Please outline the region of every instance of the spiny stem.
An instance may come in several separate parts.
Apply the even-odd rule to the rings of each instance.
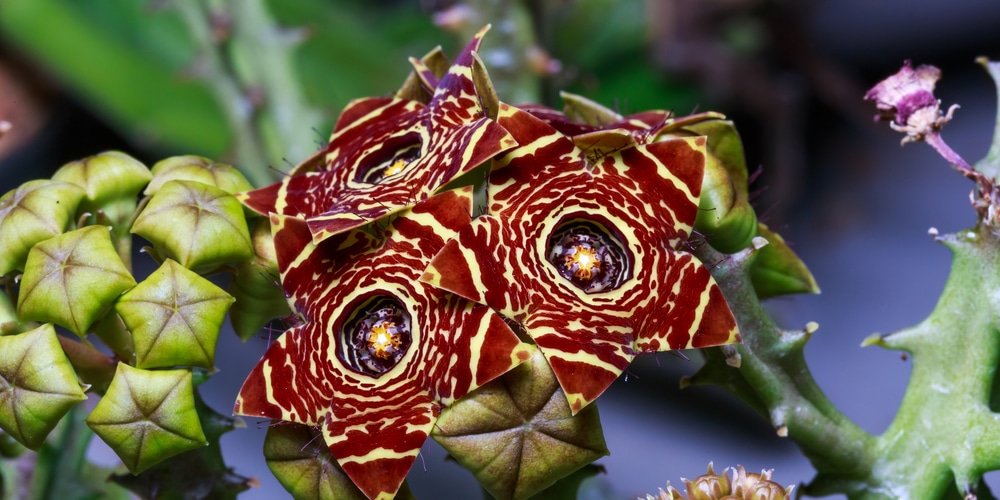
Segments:
[[[702,262],[721,262],[711,270],[739,323],[744,344],[734,346],[741,358],[739,373],[754,389],[757,397],[768,409],[773,425],[794,440],[819,470],[838,470],[846,476],[866,477],[871,464],[871,450],[875,444],[874,438],[841,413],[828,399],[812,377],[806,365],[802,350],[806,338],[788,340],[788,336],[777,327],[761,306],[749,277],[749,265],[752,260],[752,248],[733,256],[723,255],[706,244],[695,250]]]

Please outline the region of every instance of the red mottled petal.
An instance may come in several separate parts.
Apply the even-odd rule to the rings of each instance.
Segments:
[[[624,131],[598,131],[584,137],[592,142],[589,152],[535,116],[501,104],[498,120],[521,145],[495,160],[488,190],[491,214],[477,219],[444,246],[425,271],[421,280],[486,305],[520,323],[548,359],[575,413],[603,392],[640,351],[675,349],[697,345],[714,345],[739,341],[734,319],[724,301],[714,299],[718,289],[705,267],[688,253],[674,249],[688,238],[697,213],[705,158],[703,137],[636,145],[634,138]],[[599,237],[623,256],[610,269],[622,273],[611,288],[589,293],[569,279],[551,259],[552,245],[565,234],[560,227],[581,220],[597,228]],[[659,120],[655,114],[642,119]]]
[[[276,247],[283,285],[305,322],[273,344],[246,384],[236,411],[289,420],[307,413],[311,424],[321,423],[331,452],[354,482],[372,498],[394,495],[437,417],[437,410],[528,359],[528,349],[494,311],[417,281],[430,259],[458,229],[471,223],[472,187],[467,187],[433,196],[393,220],[376,235],[357,229],[314,244],[304,220],[273,214]],[[340,336],[366,298],[384,295],[396,299],[409,317],[412,341],[397,363],[374,375],[350,364],[339,352],[354,348]],[[299,388],[317,386],[325,400]]]
[[[308,343],[313,339],[325,337],[316,332],[316,324],[306,324],[289,330],[270,346],[263,357],[253,369],[241,388],[234,409],[234,414],[287,421],[310,425],[318,425],[329,410],[333,395],[331,380],[316,376],[313,370],[318,366],[326,364],[320,351]]]
[[[261,213],[275,213],[307,219],[314,241],[318,242],[410,207],[497,154],[517,144],[504,128],[488,118],[477,93],[472,77],[472,67],[485,28],[473,39],[438,83],[429,105],[403,99],[372,99],[356,101],[345,111],[348,115],[340,120],[326,150],[326,165],[315,172],[296,172],[275,185],[241,194],[240,199],[249,207]]]
[[[391,498],[398,490],[437,419],[437,412],[430,401],[415,403],[410,401],[403,405],[390,407],[353,417],[341,418],[334,414],[323,428],[324,439],[344,471],[361,491],[371,498]]]

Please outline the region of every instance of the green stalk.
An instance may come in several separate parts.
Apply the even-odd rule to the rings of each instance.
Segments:
[[[755,238],[754,246],[732,256],[723,255],[704,243],[696,252],[703,262],[719,262],[711,270],[735,315],[744,343],[733,347],[739,358],[731,356],[724,360],[720,350],[709,351],[705,367],[691,379],[691,383],[714,383],[722,386],[766,413],[779,434],[793,438],[820,473],[826,470],[851,483],[851,488],[859,488],[875,463],[876,442],[872,437],[836,409],[815,382],[805,363],[803,348],[814,327],[798,331],[783,331],[777,327],[761,306],[750,280],[749,269],[758,249],[763,247],[762,238]]]
[[[84,411],[78,404],[64,417],[57,429],[55,439],[50,439],[39,452],[34,472],[32,476],[32,498],[43,500],[55,500],[66,498],[67,494],[80,495],[81,491],[66,491],[74,489],[69,485],[78,485],[76,478],[81,477],[86,460],[86,454],[93,432],[84,422]]]
[[[180,0],[172,4],[181,14],[193,39],[200,48],[199,74],[209,86],[224,111],[232,133],[232,146],[235,162],[244,171],[251,182],[257,186],[269,184],[272,180],[258,163],[265,157],[257,131],[252,126],[252,116],[254,112],[254,105],[241,88],[240,84],[227,66],[220,41],[215,39],[213,27],[210,21],[212,13],[198,0]]]
[[[283,29],[274,23],[263,0],[217,1],[181,0],[175,3],[201,50],[200,72],[224,109],[233,134],[233,147],[236,164],[256,187],[266,185],[276,180],[277,172],[267,167],[285,165],[285,157],[296,161],[308,157],[315,149],[313,129],[322,123],[324,116],[306,103],[297,78],[293,50],[302,38],[295,31]]]

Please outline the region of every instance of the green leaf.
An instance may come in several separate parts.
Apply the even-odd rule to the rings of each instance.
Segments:
[[[164,184],[151,199],[132,227],[132,232],[149,240],[162,257],[171,258],[190,269],[210,269],[220,264],[249,259],[252,255],[252,245],[242,206],[232,195],[219,188],[198,182],[185,180],[174,180]]]
[[[152,168],[152,179],[144,191],[144,195],[154,195],[164,183],[174,180],[186,180],[199,182],[217,187],[230,194],[253,189],[253,187],[244,175],[230,165],[215,162],[207,158],[192,155],[169,157],[156,163]]]
[[[135,347],[135,366],[139,368],[153,368],[183,365],[210,368],[214,366],[215,352],[220,330],[227,311],[235,300],[229,294],[201,276],[168,259],[154,272],[142,282],[124,294],[114,307],[133,335]]]
[[[195,60],[196,50],[178,18],[169,9],[153,9],[146,0],[129,0],[109,2],[67,2],[63,0],[34,0],[27,2],[5,2],[0,20],[0,28],[5,36],[52,74],[74,94],[116,125],[118,130],[134,139],[155,147],[178,146],[185,150],[211,156],[223,153],[226,147],[229,130],[217,103],[203,83],[182,71]],[[44,33],[60,36],[39,36]]]
[[[130,472],[137,474],[162,461],[183,452],[201,447],[208,444],[200,423],[195,406],[191,372],[186,370],[170,370],[150,371],[135,368],[120,362],[117,371],[106,393],[86,420],[88,426],[116,452]]]
[[[556,379],[542,354],[536,350],[531,359],[500,378],[484,386],[442,411],[432,435],[461,465],[471,471],[484,488],[497,499],[525,498],[541,491],[587,464],[608,453],[601,429],[596,405],[589,405],[574,416]]]
[[[110,306],[121,293],[135,284],[135,280],[123,264],[111,242],[109,230],[104,226],[89,226],[54,237],[35,245],[29,253],[18,299],[18,313],[22,319],[56,323],[83,337],[92,325]]]
[[[158,464],[137,475],[119,474],[110,480],[127,488],[144,498],[163,500],[234,500],[238,494],[250,488],[256,480],[238,475],[226,465],[221,452],[220,437],[235,428],[242,427],[242,421],[222,415],[207,406],[195,390],[195,406],[209,446],[185,452]]]
[[[764,223],[758,223],[759,234],[767,240],[769,244],[761,248],[751,268],[751,280],[758,295],[761,299],[790,294],[799,293],[819,294],[820,290],[813,276],[806,266],[788,245],[780,235],[772,231]]]
[[[0,197],[0,276],[15,270],[23,270],[28,253],[33,245],[51,237],[61,234],[72,225],[77,207],[85,195],[85,191],[74,184],[59,181],[45,180],[35,180],[26,183]]]
[[[0,395],[0,428],[19,442],[32,449],[40,448],[49,433],[70,408],[86,398],[73,370],[61,348],[52,325],[46,324],[28,332],[0,337]]]

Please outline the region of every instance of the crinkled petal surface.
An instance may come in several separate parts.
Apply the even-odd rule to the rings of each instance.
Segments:
[[[105,226],[88,226],[46,240],[34,246],[28,256],[18,301],[18,314],[22,319],[56,323],[83,337],[91,326],[110,306],[121,293],[135,284],[134,279],[119,257],[111,242],[109,228]]]
[[[468,45],[438,84],[429,104],[397,98],[367,99],[354,102],[345,112],[351,116],[341,119],[326,151],[326,164],[321,170],[288,176],[279,183],[242,194],[241,199],[247,206],[262,214],[274,213],[304,218],[316,242],[410,207],[433,194],[441,187],[516,144],[504,129],[488,117],[477,93],[473,77],[474,55],[485,32],[484,28]]]
[[[298,218],[272,215],[277,256],[284,286],[293,307],[305,321],[285,333],[270,347],[243,385],[234,411],[239,414],[320,426],[327,445],[348,476],[370,498],[390,498],[396,493],[442,408],[527,359],[530,352],[495,312],[418,281],[422,270],[447,239],[470,220],[471,188],[446,192],[425,200],[381,230],[375,225],[341,234],[316,244],[306,223]],[[398,351],[395,364],[387,363],[375,371],[358,362],[366,351],[364,336],[361,345],[352,342],[352,333],[359,330],[357,318],[370,316],[382,308],[372,301],[387,300],[394,304],[396,318],[406,318],[408,343]]]
[[[697,213],[704,158],[704,138],[680,139],[634,146],[592,157],[545,122],[513,107],[501,105],[499,122],[515,136],[520,146],[496,160],[489,185],[491,215],[478,218],[447,243],[428,268],[421,280],[491,307],[522,325],[548,359],[574,411],[578,411],[599,396],[639,353],[725,344],[739,341],[737,325],[719,289],[706,268],[690,253],[677,249],[689,235]],[[565,275],[571,261],[551,260],[553,243],[573,224],[594,228],[604,241],[614,241],[620,256],[614,264],[620,278],[615,285],[592,292]]]
[[[36,449],[42,445],[49,433],[70,408],[86,398],[74,372],[60,345],[52,324],[46,324],[24,333],[0,337],[0,397],[0,429],[29,448]]]

